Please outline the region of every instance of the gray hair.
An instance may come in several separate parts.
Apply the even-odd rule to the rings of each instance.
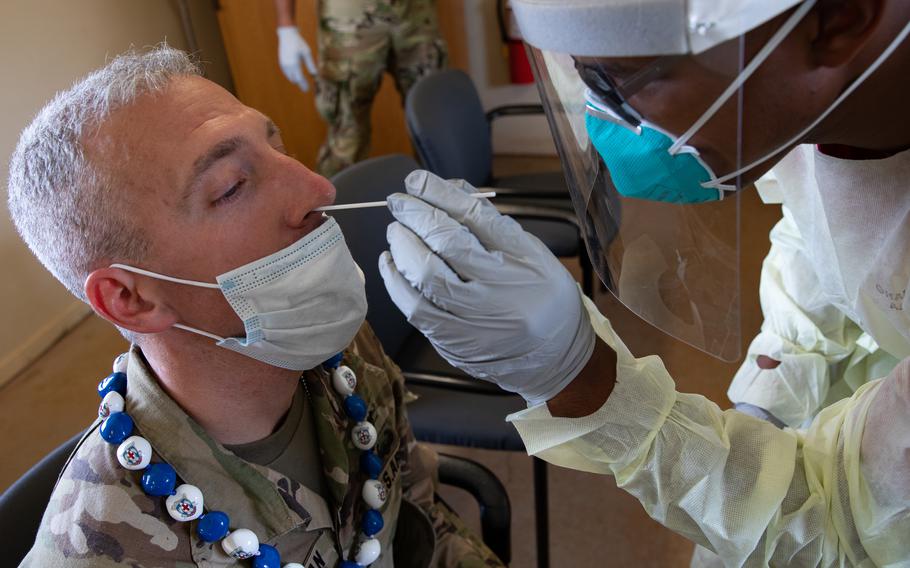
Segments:
[[[143,53],[132,50],[117,57],[55,96],[22,132],[11,159],[8,185],[10,214],[20,235],[44,266],[77,297],[86,302],[84,284],[86,277],[102,262],[116,261],[142,263],[150,245],[141,229],[130,223],[123,202],[115,193],[121,184],[104,165],[104,156],[90,162],[85,150],[86,139],[115,111],[130,104],[142,95],[164,89],[174,76],[201,75],[201,67],[185,53],[162,44]]]

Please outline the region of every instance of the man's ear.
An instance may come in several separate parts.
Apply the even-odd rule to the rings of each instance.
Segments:
[[[85,292],[91,306],[97,314],[119,327],[141,334],[159,333],[171,328],[177,321],[177,314],[154,294],[155,289],[140,285],[136,275],[128,271],[117,268],[106,267],[94,271],[86,278]]]
[[[884,0],[820,0],[813,13],[817,19],[817,32],[812,44],[813,58],[820,67],[839,67],[847,64],[859,54],[881,22],[884,10]]]

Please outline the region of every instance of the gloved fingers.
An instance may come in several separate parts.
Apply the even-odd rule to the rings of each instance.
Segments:
[[[466,227],[453,219],[445,212],[413,196],[397,193],[390,209],[398,221],[413,232],[434,253],[443,259],[454,272],[466,281],[488,279],[491,271],[501,269],[500,257],[495,253],[490,253]]]
[[[295,82],[298,86],[303,92],[308,92],[309,88],[309,84],[299,62],[299,60],[295,66],[296,72],[296,76],[297,80]],[[305,60],[303,53],[300,58]]]
[[[499,213],[489,200],[471,197],[469,193],[474,193],[474,188],[462,180],[454,182],[446,181],[431,173],[423,170],[417,170],[409,175],[405,181],[407,192],[446,212],[452,218],[467,227],[488,250],[498,250],[522,256],[530,251],[529,244],[525,240],[526,235],[520,225],[512,219]]]
[[[431,338],[437,327],[447,321],[453,319],[453,316],[435,306],[426,298],[401,274],[390,251],[384,251],[378,261],[380,274],[387,290],[393,302],[411,324],[427,337]]]
[[[318,70],[313,58],[311,50],[307,46],[307,49],[303,52],[302,57],[308,71],[312,76],[316,76],[318,74]]]
[[[463,314],[480,300],[472,295],[470,283],[466,282],[439,256],[433,252],[419,236],[399,222],[392,222],[387,229],[387,237],[392,257],[398,270],[403,277],[428,300],[441,309],[454,314]]]

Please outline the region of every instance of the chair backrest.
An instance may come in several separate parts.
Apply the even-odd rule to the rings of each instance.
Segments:
[[[476,187],[487,185],[492,175],[492,144],[489,124],[474,84],[468,75],[458,70],[444,70],[429,75],[420,80],[410,89],[406,98],[405,113],[409,132],[419,157],[425,168],[445,179],[459,178],[467,181]]]
[[[382,251],[387,250],[386,228],[394,219],[386,208],[366,208],[362,209],[337,211],[332,214],[343,230],[348,247],[364,273],[366,282],[366,294],[369,308],[367,318],[389,356],[394,359],[399,353],[405,340],[414,330],[389,297],[378,270],[378,259]],[[403,155],[388,155],[359,162],[335,175],[331,180],[337,189],[337,202],[344,203],[384,200],[391,193],[404,191],[404,178],[420,166],[411,158]]]
[[[0,532],[5,540],[4,553],[4,563],[8,562],[12,565],[18,565],[32,547],[40,525],[42,517],[59,475],[83,434],[81,432],[54,450],[29,470],[0,496]]]

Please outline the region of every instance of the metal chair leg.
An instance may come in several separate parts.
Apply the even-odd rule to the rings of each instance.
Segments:
[[[537,562],[539,568],[549,568],[549,550],[548,495],[547,463],[539,458],[533,457],[534,496],[535,500],[535,516],[536,530]]]

